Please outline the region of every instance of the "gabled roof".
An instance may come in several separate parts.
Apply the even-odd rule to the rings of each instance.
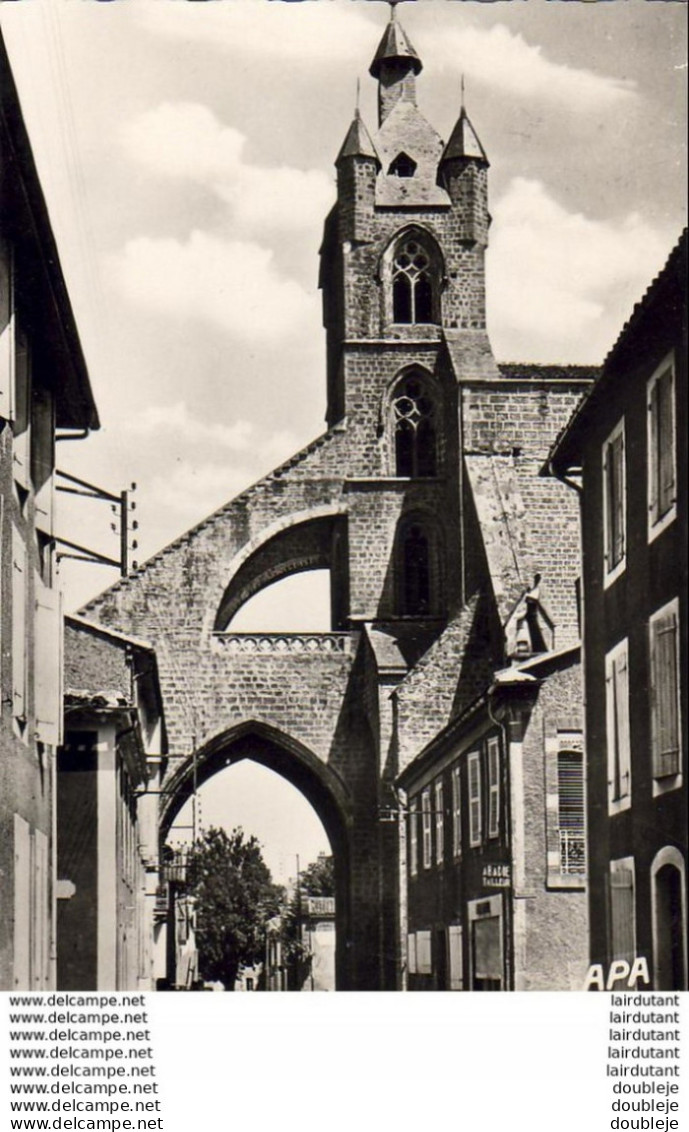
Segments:
[[[386,28],[369,69],[370,74],[375,78],[379,78],[382,64],[385,60],[400,59],[407,59],[411,61],[415,74],[419,74],[422,69],[422,63],[417,53],[403,29],[396,18],[394,4],[391,9],[390,21]]]
[[[685,228],[663,267],[634,308],[603,364],[601,375],[553,444],[542,472],[546,475],[558,470],[564,472],[578,465],[581,459],[581,442],[589,423],[617,379],[619,367],[628,351],[637,349],[642,336],[647,343],[649,337],[642,329],[643,321],[653,318],[655,328],[674,326],[676,335],[683,329],[686,336],[687,316],[687,229]]]
[[[23,304],[35,352],[46,356],[46,362],[38,367],[55,394],[57,428],[99,428],[99,421],[85,360],[60,261],[47,207],[39,179],[17,91],[3,39],[0,32],[0,128],[6,139],[3,154],[3,233],[12,239],[22,270],[18,282],[21,293],[17,300]]]

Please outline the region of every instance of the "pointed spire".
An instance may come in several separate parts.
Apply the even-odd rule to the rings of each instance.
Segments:
[[[360,115],[357,97],[357,104],[353,120],[349,128],[342,146],[335,162],[336,166],[345,158],[356,157],[368,158],[376,163],[377,168],[381,168],[381,163],[368,131]]]
[[[464,85],[462,80],[462,103],[459,117],[445,148],[440,163],[440,168],[447,161],[457,158],[463,159],[470,158],[476,159],[488,165],[488,159],[479,139],[469,119],[464,106]]]
[[[371,75],[376,79],[380,78],[381,66],[385,61],[402,60],[410,61],[415,75],[422,71],[422,63],[416,51],[396,18],[396,0],[391,3],[390,19],[369,69]]]

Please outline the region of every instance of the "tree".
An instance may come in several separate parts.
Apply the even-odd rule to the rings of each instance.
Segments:
[[[304,940],[302,928],[304,901],[311,897],[334,897],[335,891],[333,857],[321,853],[316,861],[311,863],[299,873],[297,885],[291,899],[283,911],[282,922],[283,953],[289,970],[290,989],[301,989],[310,972],[312,957]]]
[[[299,875],[299,886],[304,896],[311,896],[334,897],[335,893],[334,872],[334,861],[332,856],[321,853],[316,861],[309,864]]]
[[[224,829],[211,828],[193,845],[189,858],[187,874],[189,889],[196,902],[196,929],[200,973],[205,980],[221,980],[228,989],[232,991],[240,966],[253,964],[263,957],[265,923],[278,912],[284,895],[282,889],[273,883],[270,872],[263,859],[260,844],[253,835],[246,839],[242,829],[238,826],[228,835]]]

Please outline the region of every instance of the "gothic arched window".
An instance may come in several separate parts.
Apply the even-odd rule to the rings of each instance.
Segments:
[[[414,234],[400,242],[396,249],[392,264],[392,308],[393,322],[408,324],[427,324],[435,322],[434,272],[430,253]]]
[[[437,475],[437,414],[435,401],[421,378],[413,374],[404,378],[396,387],[392,400],[392,411],[395,457],[395,472],[397,476],[414,478],[431,477]]]
[[[401,616],[414,617],[434,616],[438,611],[439,580],[438,575],[438,553],[436,533],[431,523],[424,517],[414,517],[404,522],[399,531],[397,543],[397,559],[398,609]]]

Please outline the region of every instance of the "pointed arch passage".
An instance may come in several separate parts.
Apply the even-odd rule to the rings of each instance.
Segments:
[[[394,389],[391,401],[393,438],[394,442],[394,471],[396,476],[415,478],[434,477],[438,471],[438,440],[437,429],[439,417],[437,399],[426,380],[415,371],[404,376]]]

